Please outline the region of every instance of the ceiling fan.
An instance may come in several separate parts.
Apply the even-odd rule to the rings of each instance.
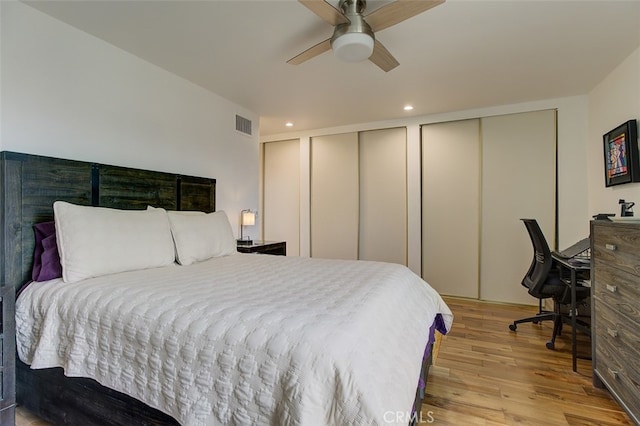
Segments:
[[[375,37],[375,32],[380,31],[443,3],[446,0],[397,0],[380,8],[365,16],[366,0],[340,0],[339,5],[340,10],[323,0],[298,0],[305,6],[326,22],[335,27],[332,37],[319,43],[287,61],[288,64],[298,65],[333,48],[335,56],[344,61],[353,62],[368,59],[387,73],[400,64],[383,45]]]

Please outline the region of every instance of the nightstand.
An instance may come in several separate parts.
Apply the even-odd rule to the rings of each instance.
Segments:
[[[248,245],[237,245],[237,251],[243,253],[255,253],[286,256],[286,242],[262,241],[254,240],[252,244]]]

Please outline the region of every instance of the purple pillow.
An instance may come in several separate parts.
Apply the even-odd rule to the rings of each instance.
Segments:
[[[57,245],[55,230],[55,225],[52,220],[51,222],[45,222],[34,225],[35,240],[34,259],[32,274],[32,281],[45,281],[61,277],[62,271]]]

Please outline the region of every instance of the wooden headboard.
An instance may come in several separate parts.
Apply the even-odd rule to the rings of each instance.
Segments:
[[[207,178],[152,171],[3,151],[0,155],[0,256],[1,284],[18,289],[30,279],[34,246],[33,224],[53,220],[53,202],[58,199],[76,204],[124,209],[146,209],[148,205],[173,210],[198,210],[208,212],[215,211],[216,180]]]

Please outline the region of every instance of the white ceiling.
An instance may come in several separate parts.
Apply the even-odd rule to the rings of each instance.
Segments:
[[[640,45],[640,0],[615,1],[553,0],[452,0],[375,35],[401,64],[387,74],[368,61],[357,63],[341,63],[329,52],[297,66],[286,64],[286,60],[330,36],[333,29],[296,0],[172,1],[48,1],[24,1],[50,15],[214,92],[259,114],[261,135],[285,133],[284,122],[293,121],[292,131],[322,128],[474,108],[585,94]],[[390,1],[368,1],[368,13]],[[408,114],[401,108],[408,102],[416,108]]]

